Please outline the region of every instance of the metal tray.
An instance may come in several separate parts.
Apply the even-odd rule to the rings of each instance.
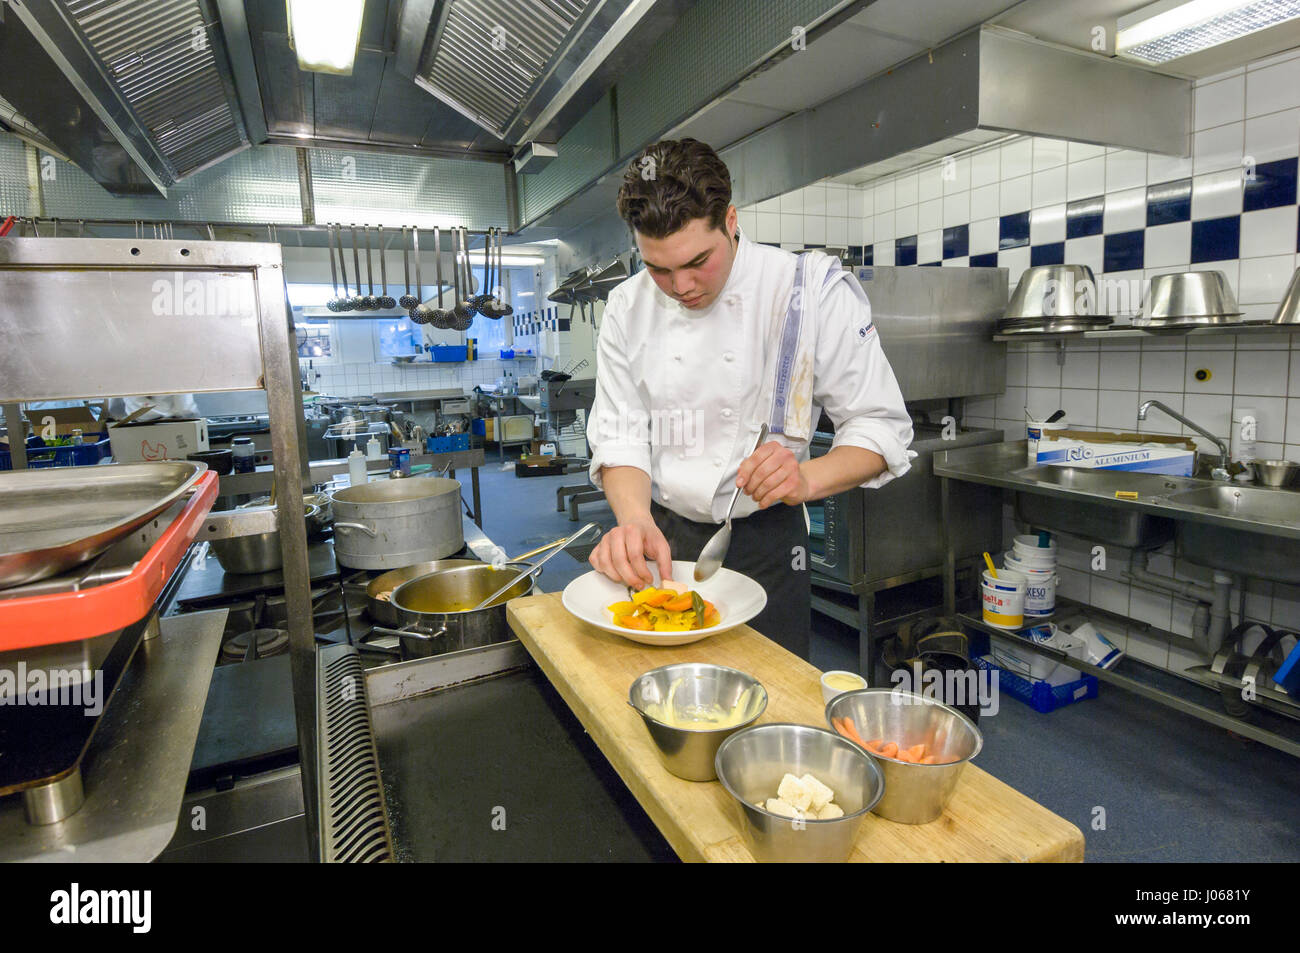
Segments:
[[[34,582],[65,571],[99,555],[113,543],[167,507],[193,486],[208,468],[201,462],[170,461],[13,471],[0,474],[0,589]]]

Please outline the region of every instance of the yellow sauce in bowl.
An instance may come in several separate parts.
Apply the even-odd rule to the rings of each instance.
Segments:
[[[823,681],[829,687],[837,691],[852,691],[865,688],[867,683],[860,677],[844,673],[834,673],[824,677]]]

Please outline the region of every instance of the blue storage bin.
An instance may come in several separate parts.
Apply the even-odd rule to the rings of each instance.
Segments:
[[[70,466],[80,466],[95,465],[102,459],[111,455],[110,441],[107,434],[82,435],[86,442],[81,446],[63,446],[47,447],[41,438],[34,436],[28,438],[27,445],[28,468],[37,469]],[[0,470],[12,470],[12,458],[9,450],[0,451]]]
[[[468,348],[464,346],[435,345],[430,348],[432,362],[466,362],[468,354]]]
[[[1079,680],[1054,687],[1044,680],[1031,681],[998,666],[987,658],[977,657],[973,660],[980,669],[998,672],[999,688],[1040,713],[1048,713],[1064,706],[1075,702],[1097,697],[1099,686],[1098,678],[1086,674]]]
[[[451,450],[456,451],[470,450],[470,434],[461,433],[450,435],[449,439],[451,442]]]
[[[483,437],[486,435],[486,419],[481,417],[479,418],[474,418],[471,423],[471,433],[478,436]]]
[[[427,438],[426,443],[426,450],[430,453],[443,453],[452,451],[451,437],[436,437],[432,436]]]

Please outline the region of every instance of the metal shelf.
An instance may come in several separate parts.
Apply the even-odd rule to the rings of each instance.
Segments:
[[[1103,329],[1083,332],[994,334],[994,342],[1023,343],[1039,341],[1106,340],[1218,335],[1245,335],[1275,333],[1300,333],[1300,325],[1280,325],[1269,322],[1243,322],[1235,325],[1222,325],[1180,329],[1151,329],[1128,325],[1113,326]]]

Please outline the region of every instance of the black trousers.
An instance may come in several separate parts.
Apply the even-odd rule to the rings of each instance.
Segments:
[[[811,577],[808,565],[808,536],[802,507],[779,504],[743,518],[733,519],[731,543],[723,566],[756,580],[768,594],[765,610],[747,623],[760,633],[805,660],[809,659],[811,618]],[[717,532],[721,524],[694,522],[652,501],[652,516],[667,539],[674,559],[694,561],[707,541]]]

